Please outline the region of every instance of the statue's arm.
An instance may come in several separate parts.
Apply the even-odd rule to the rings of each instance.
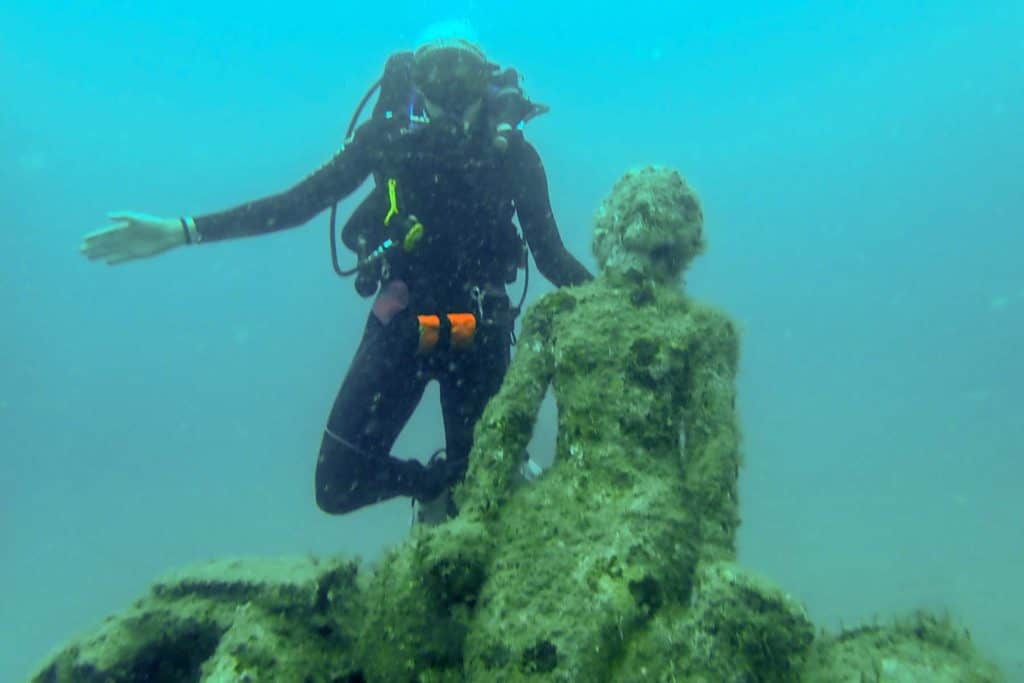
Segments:
[[[473,448],[465,481],[455,495],[462,513],[485,515],[497,509],[510,493],[526,452],[539,409],[554,372],[554,359],[550,344],[552,322],[560,307],[558,303],[569,296],[563,292],[554,292],[543,298],[526,313],[515,356],[499,392],[490,401],[475,428]]]
[[[701,331],[691,351],[689,377],[684,408],[685,447],[684,460],[687,503],[700,521],[700,560],[705,561],[733,559],[735,555],[735,537],[739,522],[737,487],[738,472],[741,460],[739,424],[735,406],[736,392],[735,384],[739,352],[738,332],[732,322],[724,315],[708,310],[701,314]]]

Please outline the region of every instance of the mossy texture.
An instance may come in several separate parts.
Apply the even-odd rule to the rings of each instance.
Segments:
[[[803,608],[787,593],[735,564],[735,536],[739,524],[737,481],[741,461],[735,387],[739,356],[738,332],[727,316],[686,296],[678,285],[684,268],[703,248],[703,217],[695,194],[676,172],[650,167],[625,174],[598,214],[594,248],[604,271],[594,282],[545,295],[527,314],[515,359],[498,394],[477,423],[467,478],[454,494],[461,514],[437,528],[418,528],[365,576],[351,562],[277,561],[226,562],[195,568],[157,583],[150,596],[54,656],[34,680],[41,682],[194,681],[225,683],[276,681],[310,683],[506,681],[729,683],[811,681],[997,681],[999,674],[979,659],[964,637],[944,621],[925,618],[816,638]],[[551,388],[558,408],[558,431],[553,464],[538,480],[525,485],[518,475],[542,399]]]
[[[357,566],[349,561],[305,558],[276,558],[268,559],[228,559],[187,568],[157,581],[149,594],[121,614],[107,619],[94,633],[75,641],[56,654],[32,680],[41,683],[83,683],[204,681],[208,683],[255,683],[259,681],[307,681],[311,683],[347,680],[357,669],[351,658],[354,628],[363,609],[354,602],[360,594],[355,585]]]
[[[664,606],[685,602],[698,560],[731,557],[737,520],[735,480],[739,459],[732,379],[736,368],[736,336],[726,319],[668,289],[638,290],[601,281],[552,295],[532,310],[524,326],[520,353],[504,387],[480,421],[469,475],[458,497],[466,517],[491,526],[499,538],[483,584],[466,653],[469,678],[479,680],[541,676],[548,680],[603,680],[622,655],[629,640]],[[552,468],[528,488],[511,487],[534,417],[548,385],[553,386],[559,415],[556,454]],[[694,388],[710,372],[717,374],[714,387]],[[703,462],[705,456],[727,459],[724,467]],[[702,484],[697,475],[720,479]]]
[[[654,681],[711,681],[725,683],[756,681],[781,683],[801,680],[801,670],[807,650],[814,638],[813,628],[803,608],[791,597],[762,577],[758,577],[731,562],[714,562],[700,566],[688,605],[674,605],[657,616],[648,629],[631,642],[628,653],[612,680],[627,682]]]
[[[815,643],[804,672],[804,681],[814,683],[991,683],[1004,680],[1002,673],[975,649],[967,632],[955,625],[949,617],[919,612],[883,625],[873,625],[848,629],[836,635],[824,635]]]

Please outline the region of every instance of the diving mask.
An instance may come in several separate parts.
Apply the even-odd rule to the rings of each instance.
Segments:
[[[447,39],[430,42],[415,51],[412,75],[414,85],[434,108],[449,113],[458,113],[460,118],[484,97],[493,67],[478,47],[464,39]]]

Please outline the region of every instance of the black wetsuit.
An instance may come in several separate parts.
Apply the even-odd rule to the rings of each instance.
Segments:
[[[484,134],[462,139],[440,123],[412,126],[408,120],[375,118],[358,128],[352,140],[332,160],[290,190],[222,212],[195,218],[201,241],[259,234],[301,225],[357,189],[373,173],[379,181],[393,177],[402,214],[414,214],[426,230],[413,252],[392,251],[382,274],[381,292],[365,325],[362,340],[335,401],[322,442],[316,472],[316,501],[325,512],[342,513],[401,494],[427,501],[464,476],[471,445],[473,427],[490,397],[498,390],[509,363],[510,324],[480,325],[472,349],[418,353],[416,315],[479,311],[479,292],[484,292],[485,317],[501,320],[509,302],[504,290],[522,255],[512,218],[515,214],[540,272],[557,286],[582,283],[591,275],[564,247],[552,214],[544,169],[536,151],[520,134],[512,135],[507,151],[497,151]],[[390,449],[413,412],[431,378],[439,381],[446,438],[446,458],[431,467],[390,456]],[[381,201],[387,195],[378,188],[367,201]]]

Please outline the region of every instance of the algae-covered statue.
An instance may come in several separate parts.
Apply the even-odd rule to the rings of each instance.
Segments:
[[[704,249],[703,216],[697,196],[674,170],[650,167],[627,173],[615,186],[596,217],[594,251],[602,272],[595,281],[544,296],[527,314],[517,354],[500,390],[477,423],[467,477],[455,495],[461,514],[438,527],[422,527],[367,574],[353,561],[305,559],[225,560],[172,574],[154,583],[152,593],[51,657],[34,679],[40,683],[142,681],[229,683],[280,681],[311,683],[506,681],[737,683],[746,682],[999,681],[999,673],[976,654],[967,636],[949,620],[918,614],[894,622],[817,635],[802,606],[774,585],[735,564],[740,452],[735,400],[738,342],[736,328],[725,315],[690,299],[680,286],[684,269]],[[551,388],[559,411],[554,463],[538,480],[524,484],[517,475],[542,399]]]
[[[499,680],[537,675],[546,680],[621,680],[630,644],[659,612],[689,604],[700,576],[722,576],[720,562],[732,560],[738,523],[737,476],[740,459],[735,397],[738,345],[736,329],[725,315],[690,299],[679,286],[684,270],[704,248],[703,217],[698,198],[676,171],[650,167],[625,174],[597,214],[593,247],[602,274],[592,282],[546,295],[528,312],[516,357],[500,391],[478,423],[466,481],[456,494],[460,518],[422,536],[409,560],[411,571],[425,573],[429,594],[449,597],[443,604],[406,602],[424,623],[433,620],[443,632],[467,633],[465,642],[449,652],[471,680]],[[537,482],[518,488],[516,474],[547,388],[552,387],[558,410],[558,435],[553,466]],[[811,631],[802,611],[779,595],[777,608],[796,626],[777,646],[782,661],[811,642]],[[404,649],[443,653],[447,642],[413,639]],[[385,666],[387,677],[405,673]]]
[[[466,483],[457,498],[467,520],[496,525],[501,544],[495,548],[466,651],[471,671],[547,670],[565,680],[598,680],[613,670],[631,636],[663,606],[688,600],[696,562],[732,559],[738,518],[736,490],[740,440],[734,407],[738,346],[736,330],[725,315],[689,300],[679,285],[683,271],[704,248],[703,218],[698,199],[677,172],[648,168],[625,174],[602,205],[596,219],[593,248],[601,273],[593,283],[548,295],[533,308],[526,320],[514,368],[477,427],[476,444]],[[512,498],[515,465],[526,446],[537,411],[550,385],[558,408],[558,431],[554,467],[531,488]],[[530,607],[516,608],[517,599]]]

